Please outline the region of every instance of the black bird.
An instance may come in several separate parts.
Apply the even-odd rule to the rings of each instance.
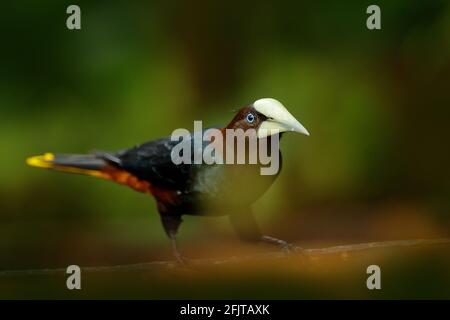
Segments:
[[[84,174],[113,181],[130,187],[137,191],[153,195],[156,200],[157,206],[165,232],[171,240],[175,257],[180,261],[184,261],[177,247],[176,236],[183,215],[228,215],[232,225],[242,240],[256,242],[262,241],[278,245],[286,249],[291,246],[285,241],[272,237],[262,235],[257,225],[250,207],[270,186],[279,174],[279,169],[274,175],[261,175],[262,164],[227,164],[185,163],[175,164],[172,157],[174,148],[179,142],[168,137],[148,142],[119,152],[98,152],[84,155],[47,153],[43,155],[28,158],[27,163],[32,166],[73,173]],[[279,101],[269,98],[264,98],[256,101],[250,105],[241,109],[226,127],[220,128],[220,132],[226,137],[226,129],[241,129],[240,134],[250,133],[245,139],[255,138],[259,142],[266,142],[270,149],[275,137],[280,138],[283,132],[291,131],[309,135],[308,131],[295,119]],[[230,140],[225,138],[222,156],[226,155],[226,146],[232,142],[236,142],[237,136]],[[250,149],[249,143],[245,145],[246,157],[259,149]],[[191,147],[191,160],[198,150]],[[188,137],[193,141],[195,137],[194,133]],[[279,165],[281,169],[281,153],[279,153]]]

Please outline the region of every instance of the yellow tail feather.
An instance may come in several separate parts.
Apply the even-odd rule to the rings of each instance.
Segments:
[[[43,155],[37,156],[33,156],[26,159],[26,163],[31,166],[45,168],[52,168],[53,165],[52,162],[54,159],[54,154],[50,153],[46,153]]]
[[[50,153],[46,153],[43,155],[37,156],[33,156],[26,159],[26,163],[30,166],[36,167],[56,170],[64,172],[87,175],[102,178],[108,178],[108,175],[100,171],[79,168],[54,164],[53,162],[55,158],[54,154]]]

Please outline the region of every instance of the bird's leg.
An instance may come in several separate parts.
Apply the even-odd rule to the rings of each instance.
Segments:
[[[179,250],[177,245],[176,236],[179,226],[182,221],[181,217],[178,215],[172,215],[161,213],[161,220],[165,231],[171,241],[172,247],[173,252],[174,256],[178,263],[183,264],[183,265],[187,263],[187,259],[183,257]]]
[[[259,242],[263,242],[278,246],[285,252],[290,252],[294,250],[300,249],[289,243],[283,240],[279,239],[269,236],[262,235],[257,224],[255,219],[250,209],[244,210],[246,211],[241,210],[236,212],[230,213],[230,221],[233,227],[237,233],[241,240],[255,243]]]
[[[178,263],[183,264],[183,265],[187,263],[187,259],[182,255],[178,248],[175,234],[170,234],[169,236],[171,241],[173,254]]]
[[[250,208],[247,208],[247,210],[239,210],[229,214],[230,220],[233,227],[237,233],[241,240],[248,242],[262,242],[271,244],[280,247],[283,251],[287,252],[300,251],[301,253],[301,248],[293,245],[283,240],[274,237],[262,235]]]

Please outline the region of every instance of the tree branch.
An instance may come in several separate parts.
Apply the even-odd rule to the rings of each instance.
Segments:
[[[338,254],[345,254],[369,250],[387,248],[394,248],[418,246],[441,245],[450,245],[450,238],[441,238],[439,239],[421,239],[375,242],[345,245],[322,248],[302,249],[299,247],[293,247],[289,253],[280,251],[243,256],[237,256],[220,259],[214,259],[210,258],[189,260],[189,267],[200,266],[204,266],[225,265],[254,260],[264,260],[285,258],[290,255],[296,255],[306,257],[311,257]],[[178,266],[177,261],[153,261],[151,262],[111,266],[102,266],[82,267],[82,272],[118,272],[147,271],[153,268],[172,268]],[[64,274],[67,268],[57,268],[55,269],[41,269],[19,270],[8,270],[0,271],[0,276],[34,276],[45,275]]]

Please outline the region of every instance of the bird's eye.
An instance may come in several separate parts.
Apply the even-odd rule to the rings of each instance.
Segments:
[[[255,117],[253,113],[249,113],[246,118],[246,121],[249,123],[253,123],[255,119]]]

